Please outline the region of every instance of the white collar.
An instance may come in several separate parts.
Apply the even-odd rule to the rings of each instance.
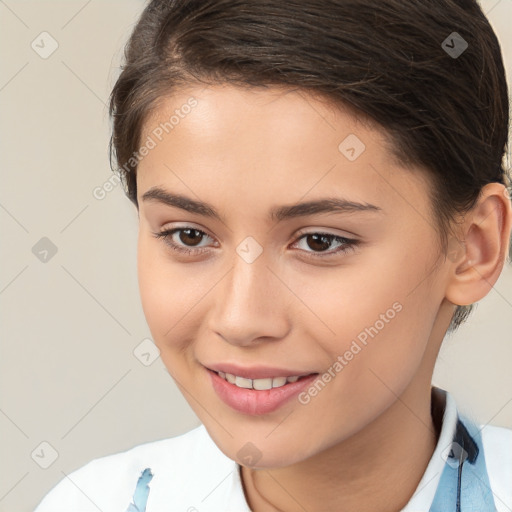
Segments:
[[[438,407],[444,407],[444,411],[441,424],[436,426],[440,432],[438,441],[432,456],[428,464],[425,472],[417,487],[415,492],[407,504],[400,512],[410,512],[427,511],[431,508],[446,462],[447,455],[450,449],[455,432],[458,416],[457,408],[454,398],[447,392],[434,387],[432,391],[432,401],[438,401]],[[435,422],[435,416],[433,418]]]

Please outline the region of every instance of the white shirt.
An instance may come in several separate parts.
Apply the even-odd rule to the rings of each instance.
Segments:
[[[221,452],[209,435],[206,428],[202,425],[184,434],[171,438],[142,444],[123,452],[95,459],[65,477],[42,500],[34,512],[125,512],[131,503],[138,479],[145,468],[150,468],[153,476],[149,484],[150,491],[145,512],[251,512],[244,495],[239,465]],[[512,512],[512,430],[487,425],[481,432],[489,480],[498,512]],[[446,401],[439,439],[432,457],[415,493],[402,512],[429,512],[445,465],[446,449],[451,445],[457,421],[457,408],[452,396],[446,392]]]

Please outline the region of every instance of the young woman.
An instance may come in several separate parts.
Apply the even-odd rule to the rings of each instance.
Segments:
[[[508,133],[508,96],[499,44],[479,6],[472,0],[154,0],[148,3],[126,47],[126,62],[111,94],[112,150],[127,193],[139,213],[138,271],[143,310],[162,360],[203,425],[175,438],[150,443],[92,461],[65,478],[45,497],[36,512],[284,511],[474,512],[505,511],[512,509],[512,431],[480,425],[458,413],[452,395],[430,384],[442,338],[466,319],[472,304],[483,298],[497,281],[507,257],[512,223],[512,208],[502,161]]]

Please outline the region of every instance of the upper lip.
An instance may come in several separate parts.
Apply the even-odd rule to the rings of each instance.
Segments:
[[[298,370],[272,367],[268,366],[258,366],[244,367],[230,363],[220,363],[216,364],[203,365],[207,368],[216,372],[223,372],[249,379],[258,379],[278,377],[300,376],[309,375],[316,372]]]

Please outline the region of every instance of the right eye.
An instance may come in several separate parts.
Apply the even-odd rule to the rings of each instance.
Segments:
[[[190,226],[182,227],[170,229],[166,229],[159,232],[154,232],[153,235],[158,239],[163,239],[166,244],[172,249],[180,253],[189,254],[200,254],[205,252],[208,250],[202,246],[197,249],[194,244],[195,242],[200,241],[205,237],[212,238],[204,232]],[[181,233],[177,236],[183,245],[177,243],[173,238],[176,233]],[[189,243],[194,245],[185,245]]]

